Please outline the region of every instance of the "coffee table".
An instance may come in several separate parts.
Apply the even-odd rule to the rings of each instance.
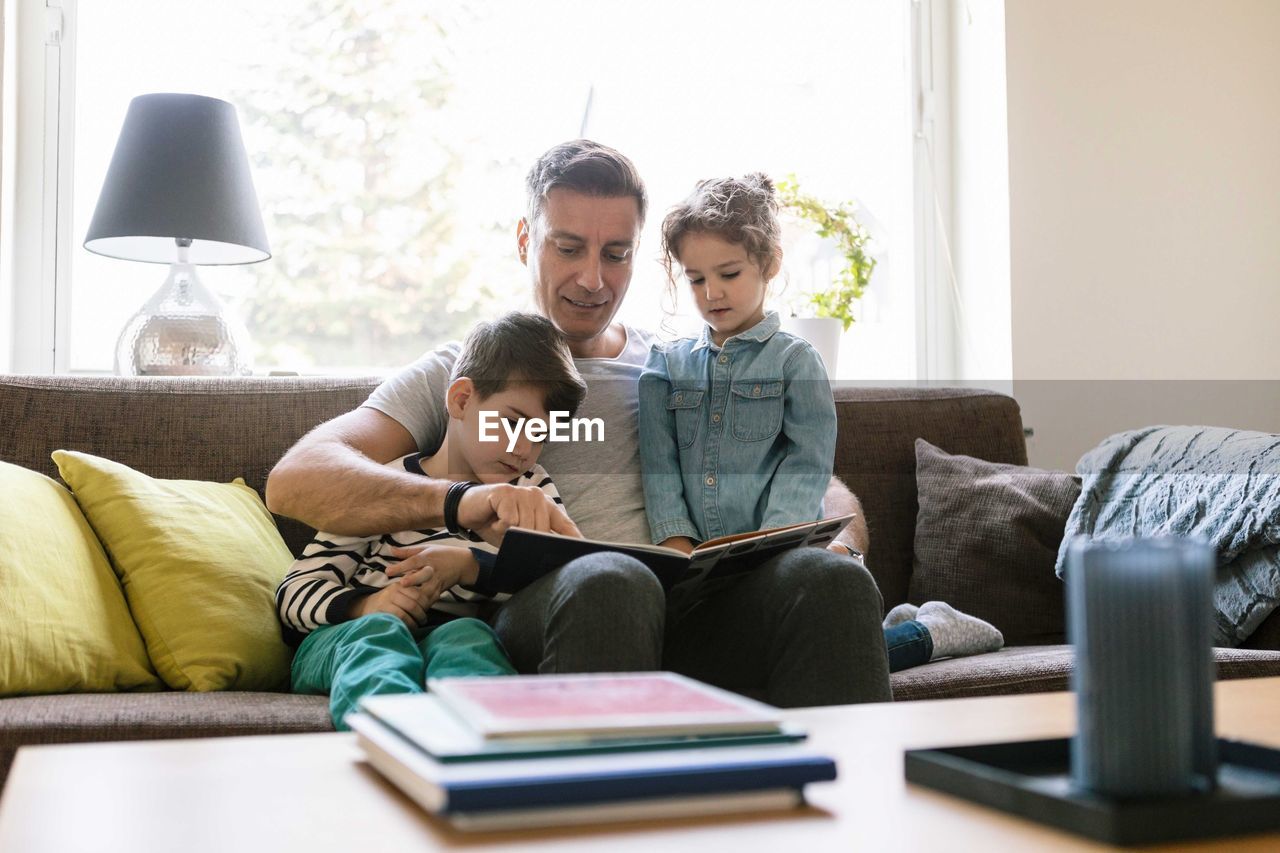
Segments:
[[[372,853],[484,847],[515,851],[782,851],[786,853],[863,850],[1097,850],[1097,844],[903,782],[903,749],[1064,736],[1074,730],[1073,694],[1049,694],[807,709],[788,715],[809,728],[813,745],[838,757],[841,777],[836,783],[810,786],[812,808],[788,813],[729,818],[705,818],[507,833],[463,834],[426,815],[365,764],[351,734],[323,734],[29,747],[20,750],[0,802],[0,850],[27,853],[47,851],[239,851]],[[1222,682],[1216,685],[1218,734],[1280,747],[1280,678]],[[1271,851],[1280,849],[1280,834],[1229,839],[1216,849]],[[1147,849],[1206,850],[1211,843]]]

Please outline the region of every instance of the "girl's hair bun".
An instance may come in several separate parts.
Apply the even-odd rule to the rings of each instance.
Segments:
[[[698,181],[691,194],[667,213],[661,227],[662,247],[669,280],[674,282],[673,262],[678,260],[680,241],[690,233],[709,233],[717,235],[729,242],[743,245],[754,262],[763,270],[775,268],[775,259],[781,256],[781,228],[778,217],[780,207],[774,182],[766,173],[756,171],[739,178],[731,177]]]

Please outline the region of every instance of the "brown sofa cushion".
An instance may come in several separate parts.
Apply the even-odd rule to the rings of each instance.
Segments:
[[[922,438],[945,450],[995,462],[1022,465],[1028,464],[1019,405],[1011,396],[978,388],[897,387],[861,386],[838,382],[833,385],[838,417],[835,472],[860,500],[871,536],[867,567],[877,581],[886,610],[907,600],[917,511],[915,439]]]
[[[319,732],[333,732],[326,696],[244,692],[162,692],[146,694],[72,694],[0,699],[0,789],[18,748],[26,745]]]
[[[111,459],[155,478],[227,482],[239,477],[262,496],[268,471],[294,442],[317,424],[359,407],[378,383],[377,378],[291,377],[117,377],[61,376],[0,376],[0,422],[9,428],[0,431],[0,459],[58,478],[50,453],[58,448],[76,450]],[[310,527],[291,519],[277,517],[280,531],[292,553],[298,554],[315,533]]]
[[[908,599],[915,604],[936,599],[991,622],[1002,631],[1009,646],[1062,642],[1065,629],[1062,582],[1055,576],[1054,563],[1069,512],[1080,493],[1079,480],[1065,473],[983,461],[972,457],[949,454],[921,439],[916,441],[918,508],[913,569]]]
[[[995,653],[942,660],[891,675],[891,685],[895,701],[901,701],[1048,692],[1068,689],[1073,665],[1073,648],[1066,645],[1007,647]],[[1280,651],[1250,650],[1215,648],[1216,678],[1220,680],[1280,676]]]

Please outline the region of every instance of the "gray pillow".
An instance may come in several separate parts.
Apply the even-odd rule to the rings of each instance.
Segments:
[[[1064,588],[1053,569],[1067,518],[1081,490],[1079,479],[1067,473],[985,461],[971,457],[949,454],[919,438],[915,443],[919,508],[915,532],[913,570],[909,587],[909,600],[915,604],[937,599],[988,621],[1002,631],[1007,645],[1047,644],[1064,642]]]

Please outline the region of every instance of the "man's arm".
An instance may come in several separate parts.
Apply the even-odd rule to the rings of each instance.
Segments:
[[[314,528],[350,536],[368,536],[394,531],[443,526],[443,499],[449,483],[384,466],[386,462],[417,450],[413,437],[398,421],[372,408],[362,407],[321,424],[297,442],[281,459],[269,474],[266,486],[266,503],[272,512],[301,520]]]
[[[443,508],[449,482],[387,467],[384,463],[415,451],[414,438],[398,421],[372,408],[362,407],[316,427],[287,452],[268,476],[265,501],[273,512],[298,519],[317,529],[349,536],[370,536],[394,531],[444,527]],[[502,484],[479,485],[465,493],[458,507],[457,520],[462,527],[471,529],[492,544],[498,544],[508,527],[517,526],[575,536],[581,535],[562,509],[540,490]]]
[[[824,511],[827,516],[843,515],[849,513],[855,513],[854,517],[846,527],[837,537],[835,541],[843,543],[867,555],[869,548],[869,535],[864,514],[859,500],[838,477],[833,476],[824,495]]]

